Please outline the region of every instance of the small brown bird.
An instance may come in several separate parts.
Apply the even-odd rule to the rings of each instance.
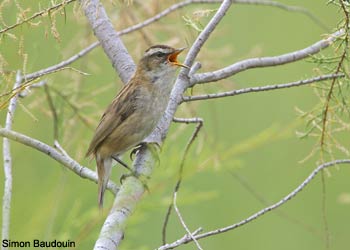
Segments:
[[[87,152],[86,156],[93,155],[96,159],[98,178],[98,203],[101,208],[103,205],[103,197],[110,176],[113,158],[119,161],[118,157],[126,151],[139,144],[153,131],[164,112],[167,106],[175,77],[177,66],[188,67],[178,62],[177,57],[185,48],[177,49],[164,45],[155,45],[146,50],[137,67],[136,71],[130,80],[122,89],[105,111],[96,130]]]

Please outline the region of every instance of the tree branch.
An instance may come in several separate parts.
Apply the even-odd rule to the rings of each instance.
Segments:
[[[28,74],[23,77],[23,80],[28,81],[38,78],[43,76],[57,71],[67,66],[85,55],[91,51],[95,48],[99,46],[99,42],[95,42],[86,48],[82,50],[78,53],[74,55],[66,60],[62,61],[59,63],[46,68],[32,73]]]
[[[332,34],[327,38],[317,42],[310,46],[303,49],[299,50],[289,53],[277,56],[270,57],[254,58],[248,59],[238,62],[226,67],[212,72],[200,73],[196,74],[192,76],[190,86],[194,86],[195,84],[212,82],[224,79],[251,68],[266,67],[281,65],[303,59],[317,53],[321,50],[329,46],[338,38],[344,35],[345,31],[342,29]]]
[[[197,247],[198,248],[196,249],[203,250],[199,243],[196,239],[195,237],[191,232],[185,222],[177,206],[177,192],[175,192],[173,196],[173,203],[174,209],[182,225],[187,233],[187,234],[195,243]]]
[[[197,124],[197,125],[194,131],[188,141],[185,147],[185,148],[180,164],[178,175],[178,179],[174,188],[174,196],[179,190],[182,182],[184,165],[186,159],[190,148],[193,143],[197,137],[202,127],[204,122],[202,118],[195,117],[193,118],[181,118],[173,117],[173,122],[179,123],[183,123],[188,124],[193,123]],[[162,240],[163,244],[166,244],[166,234],[168,222],[171,214],[172,209],[174,205],[173,203],[170,203],[167,210],[162,229]]]
[[[173,12],[176,10],[186,6],[193,3],[212,3],[221,2],[221,0],[188,0],[173,5],[154,16],[144,21],[129,27],[115,33],[119,36],[122,36],[143,28],[155,22]],[[28,81],[42,76],[48,74],[55,72],[60,69],[67,66],[77,60],[84,56],[100,45],[99,41],[93,43],[76,54],[72,56],[66,60],[59,63],[51,66],[47,68],[25,75],[24,79]]]
[[[162,142],[165,138],[178,106],[181,103],[183,94],[190,84],[188,74],[190,70],[185,68],[181,70],[171,94],[169,103],[167,108],[162,118],[153,132],[146,140],[156,142],[161,145]],[[224,0],[221,5],[215,14],[212,18],[207,25],[199,35],[191,47],[186,57],[184,64],[190,66],[192,65],[201,48],[209,37],[215,28],[223,18],[225,14],[228,10],[232,3],[232,1]]]
[[[262,5],[274,7],[291,12],[298,12],[303,14],[307,16],[308,17],[319,26],[326,31],[330,30],[329,29],[324,23],[307,9],[302,7],[296,6],[287,5],[279,2],[267,0],[232,0],[236,3],[247,4],[258,5]]]
[[[5,28],[1,30],[0,31],[0,35],[21,25],[25,23],[27,23],[34,19],[38,17],[47,15],[51,13],[53,11],[62,7],[66,7],[64,6],[67,5],[77,0],[63,0],[61,3],[54,5],[48,8],[38,12],[34,14],[30,17],[16,23]]]
[[[2,217],[2,240],[9,239],[10,219],[11,208],[12,190],[12,160],[10,146],[10,142],[7,138],[3,138],[3,145],[4,177],[4,192],[3,196]],[[6,129],[11,130],[13,122],[14,115],[17,105],[18,93],[11,98],[9,103],[8,110],[6,117],[5,126]],[[22,80],[22,75],[20,71],[18,71],[16,77],[16,81],[12,89],[18,88],[21,84]],[[2,245],[2,249],[7,249],[9,248]]]
[[[349,14],[345,5],[343,1],[344,0],[340,0],[340,5],[345,17],[345,21],[344,28],[346,36],[345,35],[344,44],[344,50],[342,53],[336,69],[334,74],[338,74],[341,71],[344,60],[346,59],[348,54],[349,34]],[[327,128],[328,114],[330,102],[332,97],[334,88],[337,79],[333,79],[331,83],[330,88],[328,92],[324,106],[324,110],[322,116],[322,128],[320,142],[321,149],[323,150],[324,148],[326,132]]]
[[[340,160],[337,160],[325,163],[319,166],[311,172],[311,174],[294,190],[279,201],[274,204],[263,209],[243,220],[237,223],[221,228],[204,233],[193,236],[196,240],[207,237],[223,233],[237,228],[246,224],[275,209],[276,209],[290,200],[296,196],[299,192],[303,190],[303,188],[309,184],[320,171],[326,168],[340,164],[350,164],[350,159],[344,159]],[[156,250],[163,250],[172,249],[184,244],[188,243],[192,241],[192,239],[189,235],[185,235],[180,239],[172,243],[167,244],[160,247]]]
[[[82,8],[93,30],[95,35],[98,39],[102,46],[104,51],[109,58],[123,83],[127,83],[131,77],[135,70],[135,64],[132,58],[128,52],[124,44],[114,29],[113,26],[108,17],[105,10],[102,5],[98,0],[80,0]]]
[[[93,171],[88,168],[82,166],[77,162],[65,153],[61,153],[52,147],[40,141],[27,136],[17,132],[2,128],[0,128],[0,136],[7,138],[33,148],[47,155],[57,161],[61,164],[81,177],[92,181],[97,183],[97,174]],[[118,190],[118,186],[110,180],[108,184],[107,188],[115,194],[116,194]]]
[[[144,21],[129,27],[115,33],[119,36],[122,36],[143,28],[155,22],[173,12],[179,9],[191,4],[210,3],[221,3],[223,0],[187,0],[182,2],[174,4],[152,17],[147,19]],[[22,79],[28,81],[42,76],[48,74],[55,72],[60,69],[67,66],[77,60],[84,56],[100,45],[99,41],[93,43],[76,54],[72,56],[66,60],[42,70],[25,75]],[[315,18],[313,14],[306,9],[296,6],[290,6],[282,4],[278,2],[271,1],[257,0],[235,0],[232,2],[239,4],[249,4],[270,6],[275,7],[289,11],[293,11],[300,12],[305,14],[314,20],[317,20],[317,24],[321,22]]]
[[[150,145],[141,147],[133,163],[133,167],[135,176],[129,176],[125,178],[115,199],[112,207],[105,221],[100,233],[99,237],[94,246],[94,250],[98,250],[102,249],[107,250],[116,250],[123,238],[125,228],[127,220],[134,211],[142,196],[146,189],[144,182],[151,177],[154,167],[157,161],[155,155],[159,154],[155,152],[156,148]]]
[[[208,94],[192,96],[184,96],[183,98],[183,102],[187,102],[194,101],[211,99],[220,98],[231,96],[233,96],[255,92],[268,91],[273,90],[277,90],[287,88],[302,86],[310,84],[316,82],[345,77],[345,74],[327,74],[329,75],[325,75],[312,78],[293,82],[281,84],[269,85],[256,87],[252,87],[235,90],[220,93]]]

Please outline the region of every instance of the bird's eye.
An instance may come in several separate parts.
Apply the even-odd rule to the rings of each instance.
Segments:
[[[164,53],[160,52],[158,52],[154,55],[158,57],[159,57],[159,58],[164,56]]]

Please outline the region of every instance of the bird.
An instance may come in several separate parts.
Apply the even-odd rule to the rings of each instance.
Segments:
[[[181,48],[177,49],[166,45],[154,45],[147,49],[137,65],[135,72],[126,85],[120,91],[106,109],[102,116],[93,136],[87,151],[86,157],[93,156],[96,160],[98,179],[98,204],[101,209],[103,205],[104,194],[110,177],[113,159],[124,165],[118,157],[135,146],[140,145],[145,138],[154,130],[161,117],[164,113],[168,103],[171,91],[173,87],[177,68],[181,67],[188,68],[188,66],[178,62],[177,57],[185,48]]]

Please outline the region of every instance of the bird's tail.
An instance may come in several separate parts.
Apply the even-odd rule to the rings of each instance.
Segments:
[[[98,154],[96,154],[96,159],[98,178],[98,202],[100,210],[103,206],[103,199],[104,195],[111,172],[112,164],[112,159],[111,157],[103,158]]]

